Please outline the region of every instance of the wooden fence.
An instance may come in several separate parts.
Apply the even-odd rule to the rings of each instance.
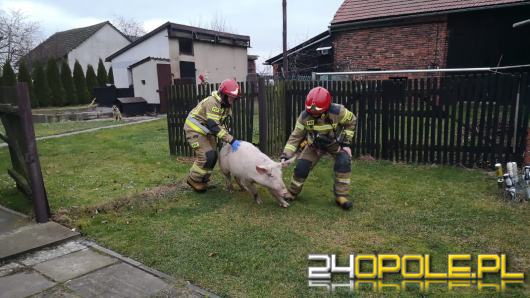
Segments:
[[[178,84],[170,86],[168,92],[169,96],[167,120],[168,121],[169,143],[170,153],[173,155],[192,156],[193,153],[186,140],[183,125],[189,113],[197,104],[201,100],[210,95],[214,91],[218,89],[219,84],[205,84],[201,85],[189,84]],[[232,134],[238,139],[253,142],[254,114],[254,104],[257,100],[257,84],[254,82],[241,82],[240,85],[242,97],[233,105],[233,114],[231,122]],[[258,139],[254,139],[255,144]]]
[[[488,74],[460,75],[399,80],[325,81],[270,81],[260,80],[257,88],[259,101],[259,144],[262,151],[270,155],[279,155],[304,105],[306,94],[312,88],[319,85],[326,87],[333,96],[333,101],[344,105],[358,117],[356,135],[352,148],[355,156],[368,154],[376,158],[405,162],[446,164],[470,166],[490,166],[496,162],[521,161],[524,151],[530,108],[529,80],[527,74]],[[234,128],[249,131],[249,122],[235,123]],[[248,117],[248,109],[239,109],[245,113],[235,114],[234,119]],[[173,93],[180,94],[186,89],[175,85]],[[187,147],[182,134],[176,142],[182,146]],[[190,109],[180,114],[182,124]],[[181,97],[172,97],[171,103],[181,102]],[[247,135],[243,139],[250,140],[251,136]],[[187,149],[186,154],[191,155],[191,150]],[[257,97],[253,91],[252,98]],[[191,108],[197,103],[195,99]]]
[[[5,130],[5,135],[0,134],[0,138],[8,144],[12,168],[8,170],[8,174],[15,180],[17,187],[29,198],[33,201],[35,215],[37,222],[42,223],[47,222],[50,216],[50,212],[38,155],[32,118],[28,88],[25,83],[20,83],[15,87],[0,87],[0,118]]]

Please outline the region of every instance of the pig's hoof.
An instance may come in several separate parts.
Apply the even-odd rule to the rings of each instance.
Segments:
[[[262,204],[263,202],[259,195],[258,194],[254,194],[256,195],[253,195],[254,199],[257,204]]]
[[[285,202],[281,202],[279,203],[280,207],[285,208],[289,207],[289,203],[288,203],[284,201]]]

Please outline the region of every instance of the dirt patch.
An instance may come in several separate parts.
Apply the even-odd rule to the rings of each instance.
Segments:
[[[146,206],[165,199],[174,198],[171,194],[176,192],[189,191],[189,186],[183,181],[179,181],[179,182],[167,185],[158,186],[133,195],[116,199],[105,203],[83,207],[74,206],[69,208],[60,208],[52,214],[52,220],[71,228],[75,227],[75,223],[76,219],[82,216],[93,216],[104,213],[118,212],[126,208],[133,206]]]
[[[373,156],[369,155],[361,155],[358,159],[358,160],[365,161],[374,161],[376,160]]]

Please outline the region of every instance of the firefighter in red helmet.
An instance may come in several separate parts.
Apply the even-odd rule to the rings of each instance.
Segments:
[[[283,151],[281,159],[286,160],[294,155],[302,141],[307,140],[307,144],[302,150],[295,167],[289,190],[294,198],[301,192],[303,185],[311,170],[323,154],[328,153],[335,159],[334,168],[334,192],[336,203],[344,209],[350,209],[353,205],[349,199],[350,195],[351,157],[351,146],[357,119],[355,115],[342,105],[331,103],[331,95],[328,90],[322,87],[317,87],[310,90],[306,97],[305,108],[301,113]]]
[[[225,119],[233,114],[231,108],[234,101],[241,96],[239,86],[235,80],[231,79],[226,79],[220,85],[219,89],[203,100],[190,112],[185,122],[184,127],[187,140],[190,145],[195,152],[196,158],[189,172],[187,182],[196,192],[203,192],[207,190],[207,186],[213,169],[217,161],[218,156],[217,149],[217,138],[232,145],[232,150],[236,151],[240,144],[229,132],[225,124]]]

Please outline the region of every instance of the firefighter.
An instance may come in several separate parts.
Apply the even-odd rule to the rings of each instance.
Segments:
[[[184,128],[187,141],[195,152],[196,158],[189,172],[187,182],[196,192],[205,192],[213,169],[217,161],[218,156],[217,149],[217,138],[232,145],[232,150],[236,151],[240,144],[229,132],[225,124],[225,120],[232,115],[231,107],[234,101],[240,97],[240,92],[239,87],[236,81],[232,79],[227,79],[222,82],[218,90],[213,92],[210,96],[202,100],[189,114],[185,122]]]
[[[331,103],[331,95],[328,90],[322,87],[317,87],[310,90],[306,97],[305,108],[297,119],[295,127],[286,144],[281,157],[282,162],[293,156],[302,142],[306,140],[307,144],[303,149],[297,161],[289,189],[294,198],[301,192],[303,185],[311,170],[323,154],[328,153],[334,158],[334,192],[336,203],[344,209],[351,209],[353,203],[349,200],[350,192],[351,160],[351,145],[357,120],[356,116],[342,105]]]

